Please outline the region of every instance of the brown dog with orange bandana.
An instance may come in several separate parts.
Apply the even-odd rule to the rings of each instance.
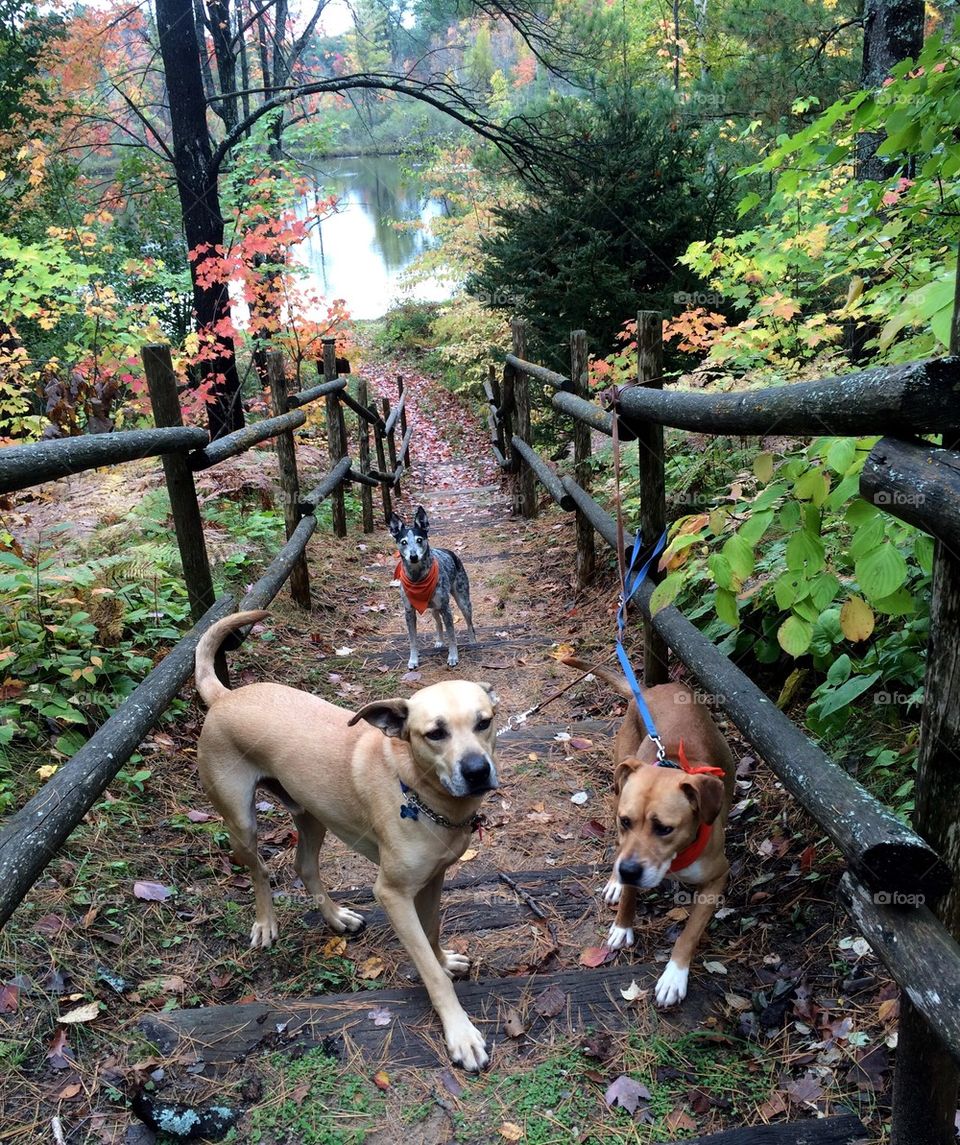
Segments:
[[[668,758],[660,763],[657,748],[649,737],[626,678],[612,670],[592,667],[580,659],[564,658],[565,665],[591,673],[631,701],[614,743],[614,787],[617,798],[618,851],[612,874],[602,893],[606,903],[619,906],[606,943],[614,949],[632,945],[637,889],[653,889],[669,874],[692,887],[690,914],[655,989],[656,1005],[664,1007],[680,1003],[686,995],[691,960],[726,888],[730,866],[724,852],[725,826],[733,791],[735,760],[704,702],[686,685],[670,683],[644,690],[643,695]]]

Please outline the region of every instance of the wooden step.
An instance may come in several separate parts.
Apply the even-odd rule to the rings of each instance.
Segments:
[[[734,1129],[711,1135],[675,1142],[671,1145],[868,1145],[874,1138],[855,1115],[845,1114],[839,1116],[798,1122],[764,1125]]]

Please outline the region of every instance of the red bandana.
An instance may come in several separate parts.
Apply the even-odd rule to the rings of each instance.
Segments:
[[[410,603],[418,613],[424,613],[427,609],[439,579],[439,561],[435,556],[431,568],[425,578],[413,582],[406,576],[403,565],[399,559],[395,569],[395,578],[400,580],[403,589]]]
[[[694,864],[706,848],[712,833],[712,824],[701,823],[695,840],[676,856],[669,869],[671,873],[681,871]],[[722,779],[726,776],[722,768],[711,766],[691,766],[685,754],[682,738],[678,748],[678,761],[682,770],[689,774],[710,774]]]

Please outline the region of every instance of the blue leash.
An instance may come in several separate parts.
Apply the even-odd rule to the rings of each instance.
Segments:
[[[622,642],[626,627],[626,610],[628,604],[646,578],[652,563],[665,547],[667,538],[666,529],[661,536],[650,555],[635,574],[634,569],[642,547],[642,537],[638,529],[636,533],[628,567],[624,576],[624,583],[617,615],[617,630],[616,653],[651,741],[656,745],[658,761],[666,761],[666,753],[649,709],[644,700],[636,676]]]

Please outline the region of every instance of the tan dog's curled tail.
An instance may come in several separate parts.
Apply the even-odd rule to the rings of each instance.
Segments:
[[[214,665],[214,658],[228,632],[261,621],[269,614],[264,610],[252,610],[234,614],[219,620],[210,627],[199,640],[195,654],[195,680],[197,691],[208,708],[230,691],[216,676]]]
[[[633,699],[633,693],[627,680],[621,673],[605,667],[592,665],[588,662],[575,657],[562,657],[560,663],[585,673],[589,673],[606,683],[622,696],[628,699]]]

